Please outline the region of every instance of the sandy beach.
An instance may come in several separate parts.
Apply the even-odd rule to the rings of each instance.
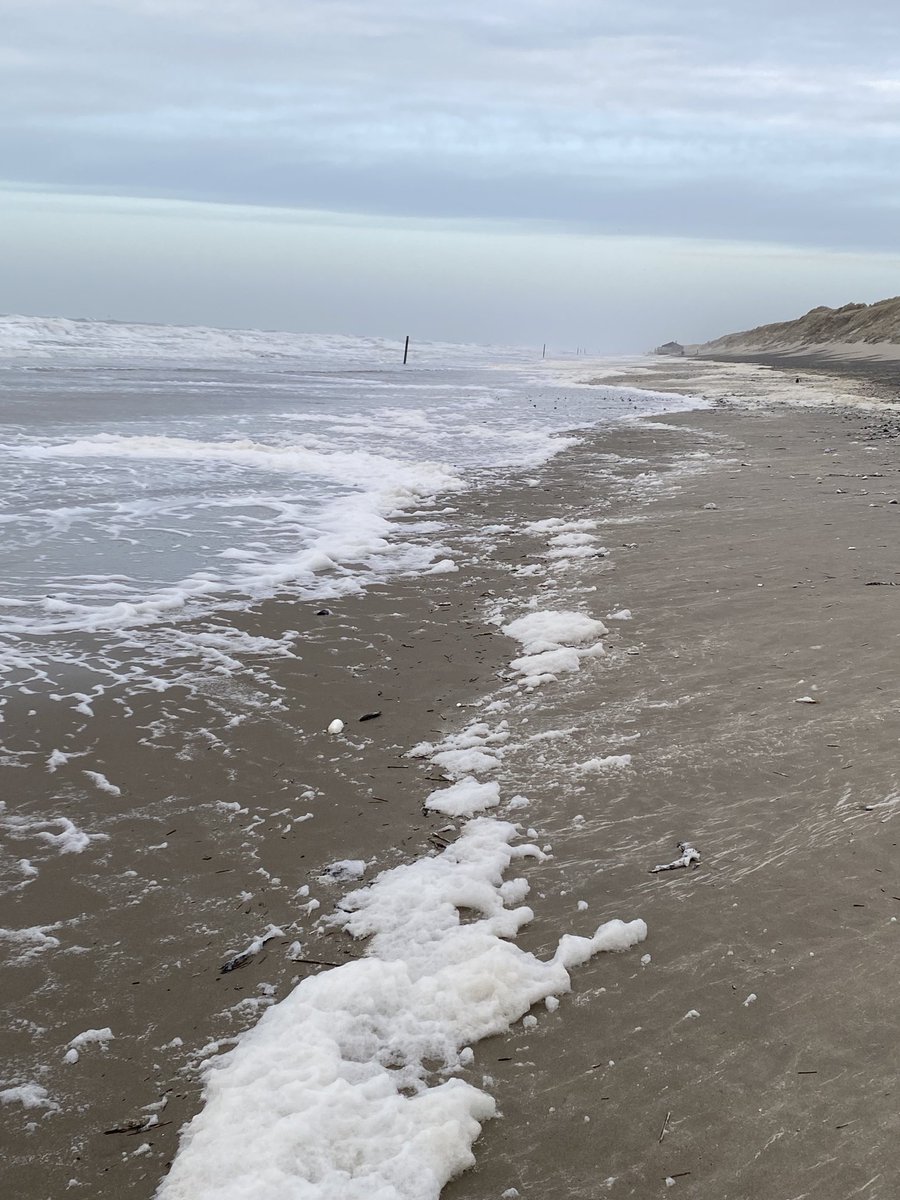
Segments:
[[[895,818],[898,811],[895,617],[900,480],[893,443],[897,417],[851,380],[858,403],[830,404],[828,384],[806,382],[808,407],[764,404],[771,375],[763,372],[751,404],[715,380],[715,407],[591,434],[538,471],[526,471],[503,487],[454,496],[447,533],[459,573],[398,581],[326,605],[274,599],[228,619],[228,643],[202,683],[124,702],[110,691],[88,716],[76,706],[17,695],[5,709],[4,750],[10,757],[6,787],[20,814],[55,807],[96,839],[80,856],[60,854],[40,868],[52,874],[52,912],[27,885],[7,895],[1,925],[36,935],[7,942],[4,988],[10,1019],[0,1035],[6,1083],[35,1078],[49,1101],[2,1105],[3,1190],[22,1199],[152,1197],[175,1155],[180,1127],[201,1108],[202,1061],[225,1049],[300,979],[360,957],[366,945],[316,921],[361,880],[451,844],[463,823],[422,804],[449,776],[410,748],[457,734],[492,704],[508,735],[497,770],[505,819],[517,821],[548,857],[518,864],[534,914],[517,943],[547,960],[563,932],[588,934],[608,918],[647,921],[647,941],[623,954],[602,954],[571,971],[573,992],[476,1046],[462,1077],[491,1093],[500,1108],[475,1145],[476,1164],[445,1189],[448,1200],[509,1196],[646,1197],[670,1193],[705,1200],[895,1196],[898,1052],[891,1022],[900,903]],[[605,623],[604,654],[531,691],[509,665],[522,650],[499,626],[536,605],[581,611]],[[697,869],[649,872],[676,857],[684,840],[701,852]],[[113,1036],[79,1044],[77,1062],[63,1061],[76,1034],[106,1028]],[[258,638],[285,642],[284,655],[253,656]],[[221,967],[260,936],[267,940],[234,971]],[[680,364],[643,387],[685,378]],[[333,717],[347,722],[339,738],[324,732]],[[84,792],[85,763],[98,785]]]

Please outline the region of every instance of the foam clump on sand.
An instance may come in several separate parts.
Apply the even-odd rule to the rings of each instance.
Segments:
[[[431,792],[425,800],[425,807],[452,817],[471,817],[499,804],[499,786],[495,783],[481,783],[474,776],[494,771],[501,766],[510,735],[507,721],[501,721],[495,730],[486,722],[474,721],[459,733],[450,735],[438,744],[426,742],[419,743],[406,753],[407,758],[428,758],[453,782],[448,788]]]
[[[502,626],[502,632],[520,642],[525,653],[511,662],[512,669],[525,677],[526,686],[533,687],[556,679],[559,674],[578,672],[583,658],[600,656],[605,652],[602,645],[597,639],[608,632],[601,622],[582,613],[568,610],[541,610],[529,613]]]
[[[21,1104],[25,1109],[40,1108],[46,1108],[51,1111],[58,1111],[59,1105],[50,1098],[46,1088],[34,1082],[27,1082],[0,1091],[0,1104],[6,1105],[16,1103]]]
[[[521,643],[523,650],[529,655],[557,649],[563,646],[577,645],[594,640],[607,632],[602,622],[578,612],[562,610],[543,610],[527,614],[508,623],[502,627],[503,632]]]
[[[77,1049],[89,1044],[99,1044],[104,1045],[115,1037],[114,1036],[110,1027],[88,1029],[77,1035],[69,1041],[68,1046]]]
[[[447,773],[452,778],[459,778],[465,775],[485,772],[497,769],[500,765],[500,757],[487,751],[473,747],[461,749],[454,749],[436,752],[432,757],[432,762]]]
[[[632,755],[627,753],[619,755],[610,755],[592,758],[578,765],[580,770],[588,772],[600,772],[611,769],[624,769],[632,765]]]
[[[452,1074],[471,1060],[471,1043],[506,1031],[537,1002],[570,991],[569,969],[601,950],[625,950],[647,937],[644,921],[610,921],[590,937],[564,936],[554,957],[544,962],[511,941],[533,915],[528,907],[506,908],[527,892],[525,881],[502,881],[510,863],[525,856],[544,857],[534,845],[512,846],[517,830],[507,823],[480,817],[466,824],[457,842],[441,853],[383,872],[371,885],[346,896],[334,921],[355,937],[371,937],[365,957],[303,980],[285,1000],[269,1009],[233,1050],[210,1064],[203,1109],[184,1130],[181,1148],[157,1200],[265,1200],[274,1195],[323,1200],[437,1200],[444,1183],[474,1162],[471,1149],[483,1122],[496,1114],[491,1096]],[[479,914],[475,920],[461,922],[460,908]]]
[[[459,733],[449,735],[439,743],[421,742],[406,753],[407,758],[429,758],[451,778],[493,770],[500,766],[504,754],[503,745],[509,740],[510,734],[505,720],[494,730],[485,722],[473,721]]]
[[[86,1045],[97,1044],[105,1051],[108,1044],[114,1037],[110,1026],[98,1029],[88,1029],[77,1035],[67,1043],[67,1052],[64,1057],[64,1061],[69,1064],[73,1064],[79,1061],[81,1049]]]
[[[499,785],[493,782],[481,783],[469,776],[458,781],[447,788],[434,791],[425,799],[425,808],[453,817],[469,817],[499,805]]]

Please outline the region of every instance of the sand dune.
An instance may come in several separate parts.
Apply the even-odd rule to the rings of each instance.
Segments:
[[[851,303],[835,309],[820,305],[795,320],[764,325],[751,330],[729,334],[691,349],[700,357],[723,358],[760,354],[789,356],[815,354],[839,360],[858,359],[885,360],[900,360],[900,296],[869,304]]]

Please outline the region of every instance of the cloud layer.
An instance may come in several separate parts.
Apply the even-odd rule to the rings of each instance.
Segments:
[[[896,233],[896,155],[900,123],[900,11],[891,3],[867,0],[852,8],[798,0],[729,6],[697,0],[669,3],[579,0],[150,0],[6,0],[5,44],[0,51],[0,158],[7,181],[108,194],[294,207],[388,216],[533,222],[584,233],[731,238],[844,249],[893,249]]]

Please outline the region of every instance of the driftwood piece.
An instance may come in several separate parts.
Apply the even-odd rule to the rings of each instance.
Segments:
[[[678,848],[681,852],[681,856],[666,864],[659,864],[653,867],[649,873],[657,873],[689,867],[696,868],[700,862],[700,853],[692,844],[686,841],[678,842]]]

